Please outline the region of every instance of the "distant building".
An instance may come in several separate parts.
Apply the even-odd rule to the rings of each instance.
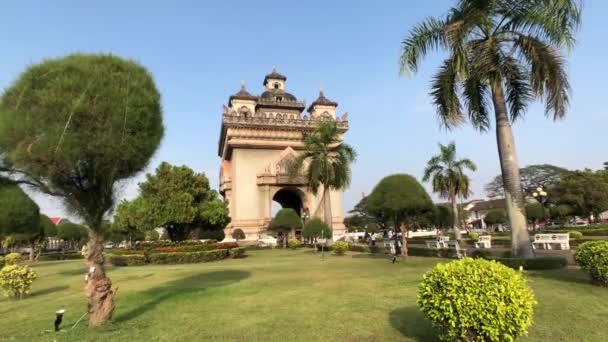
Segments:
[[[467,226],[475,228],[486,228],[484,220],[485,216],[492,210],[500,209],[505,210],[506,206],[504,197],[499,199],[481,200],[474,200],[467,202],[463,204],[463,210],[467,212],[468,216],[466,222]]]

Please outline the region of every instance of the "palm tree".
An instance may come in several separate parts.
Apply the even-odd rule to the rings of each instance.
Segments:
[[[437,49],[447,50],[448,56],[433,79],[430,94],[433,99],[441,125],[448,130],[458,126],[468,120],[479,131],[487,131],[490,127],[492,105],[494,109],[497,142],[503,180],[505,188],[505,199],[512,232],[512,251],[515,256],[533,257],[527,230],[523,196],[511,123],[523,117],[529,103],[536,99],[542,99],[545,105],[545,114],[555,120],[564,117],[568,108],[570,89],[561,50],[573,48],[574,34],[580,24],[581,6],[577,0],[460,0],[445,17],[428,19],[416,26],[403,41],[401,59],[401,73],[416,72],[421,60],[430,50]],[[460,102],[464,102],[465,114]]]
[[[316,195],[320,187],[323,186],[323,193],[322,200],[324,211],[324,222],[332,229],[332,220],[330,190],[342,190],[348,187],[350,183],[351,173],[350,164],[356,160],[356,153],[350,145],[341,142],[341,133],[338,129],[335,121],[325,120],[318,120],[316,124],[316,128],[314,132],[310,134],[304,134],[303,140],[304,144],[304,152],[294,159],[290,167],[290,173],[292,177],[303,173],[307,186],[312,193]]]
[[[453,141],[447,145],[439,144],[440,153],[430,159],[424,172],[423,181],[427,182],[431,179],[432,188],[433,192],[438,193],[441,198],[449,199],[452,207],[453,223],[453,227],[457,240],[461,240],[458,202],[457,198],[467,198],[471,192],[470,189],[470,178],[464,173],[465,169],[476,171],[476,165],[468,158],[456,160],[456,147]]]

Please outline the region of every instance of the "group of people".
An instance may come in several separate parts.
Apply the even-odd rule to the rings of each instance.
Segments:
[[[401,254],[401,249],[402,245],[401,238],[401,234],[397,232],[385,230],[382,234],[383,236],[383,246],[387,252],[393,255],[393,263],[396,259],[396,256]],[[366,232],[363,238],[363,242],[367,244],[370,248],[376,246],[376,234]]]

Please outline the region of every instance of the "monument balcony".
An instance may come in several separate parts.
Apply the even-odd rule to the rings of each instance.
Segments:
[[[258,101],[258,105],[274,106],[279,107],[303,108],[307,107],[306,106],[306,102],[304,101],[293,101],[285,99],[281,100],[259,98]]]

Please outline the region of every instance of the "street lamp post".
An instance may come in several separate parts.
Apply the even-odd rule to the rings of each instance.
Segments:
[[[547,192],[541,187],[543,186],[540,186],[536,188],[536,192],[535,190],[532,195],[541,205],[543,209],[543,217],[547,216],[545,212],[548,196]],[[545,219],[545,224],[547,223],[548,219]],[[547,217],[550,218],[550,217],[551,216]]]

